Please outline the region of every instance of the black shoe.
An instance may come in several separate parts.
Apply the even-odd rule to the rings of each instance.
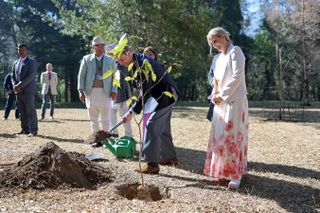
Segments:
[[[13,134],[20,135],[24,134],[28,135],[29,133],[29,131],[22,130],[19,132]]]
[[[91,144],[91,147],[95,148],[102,147],[103,146],[102,142],[99,142]]]
[[[28,137],[33,137],[37,136],[37,131],[34,132],[30,133],[29,132]]]

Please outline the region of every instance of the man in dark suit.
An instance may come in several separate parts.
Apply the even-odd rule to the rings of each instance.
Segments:
[[[9,74],[7,74],[4,81],[3,86],[7,93],[7,99],[4,112],[3,119],[1,120],[7,120],[8,118],[13,105],[16,101],[16,97],[14,93],[13,88],[11,74],[10,72]],[[20,115],[17,105],[18,104],[14,104],[16,105],[15,110],[15,118],[18,119],[19,119]]]
[[[18,47],[18,53],[20,58],[14,62],[12,69],[12,81],[14,90],[17,95],[17,100],[18,106],[21,116],[21,131],[17,134],[26,134],[30,137],[36,136],[38,131],[38,121],[35,106],[35,95],[37,90],[36,85],[37,63],[34,59],[28,57],[28,50],[26,44],[20,44]]]

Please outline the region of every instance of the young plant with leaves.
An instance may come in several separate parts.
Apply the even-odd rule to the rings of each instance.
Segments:
[[[132,113],[138,114],[143,111],[143,117],[138,120],[135,116],[134,119],[139,128],[140,144],[141,149],[139,157],[139,170],[141,174],[142,186],[144,186],[142,173],[159,173],[159,168],[158,163],[160,156],[160,150],[154,150],[150,151],[150,148],[143,148],[145,143],[152,144],[152,145],[157,144],[158,145],[153,147],[160,147],[162,142],[155,138],[150,132],[157,132],[158,136],[162,134],[171,134],[171,129],[159,128],[164,125],[170,126],[169,124],[171,116],[171,112],[173,105],[176,101],[178,89],[175,83],[171,78],[169,74],[173,67],[169,67],[167,71],[163,66],[153,59],[146,56],[147,55],[132,52],[127,45],[128,41],[127,36],[123,35],[115,48],[108,53],[118,60],[118,63],[128,68],[132,75],[124,78],[136,87],[139,93],[139,97],[133,96],[129,101],[129,105],[134,101],[127,115],[123,118],[126,120],[132,120]],[[144,155],[145,159],[148,163],[146,167],[142,168],[141,165],[142,152]],[[163,113],[167,118],[163,121],[157,117],[159,113]],[[142,122],[144,122],[144,138],[142,135],[140,127]],[[148,126],[149,118],[152,119],[154,126]],[[173,150],[175,148],[170,140]],[[152,156],[147,153],[152,152]],[[150,167],[154,167],[151,172]]]

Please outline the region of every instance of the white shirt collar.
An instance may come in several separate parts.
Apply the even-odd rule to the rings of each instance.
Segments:
[[[27,56],[23,58],[20,57],[20,61],[21,63],[25,61],[25,59],[29,56]]]
[[[102,59],[103,55],[102,53],[102,55],[98,57],[99,56],[95,56],[98,61],[100,61]]]

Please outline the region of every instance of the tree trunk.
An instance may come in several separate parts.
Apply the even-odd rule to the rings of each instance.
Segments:
[[[308,106],[306,105],[310,105],[309,92],[309,83],[307,71],[306,64],[306,50],[305,45],[306,47],[305,38],[305,20],[304,15],[305,17],[304,10],[304,0],[302,0],[302,42],[303,60],[303,97],[303,105]]]
[[[64,76],[65,80],[65,85],[64,98],[66,103],[69,102],[69,82],[68,75],[65,71],[65,78]]]
[[[77,72],[69,72],[69,76],[70,88],[70,98],[71,102],[78,102],[79,100],[79,98],[77,88],[77,76],[73,74]]]

